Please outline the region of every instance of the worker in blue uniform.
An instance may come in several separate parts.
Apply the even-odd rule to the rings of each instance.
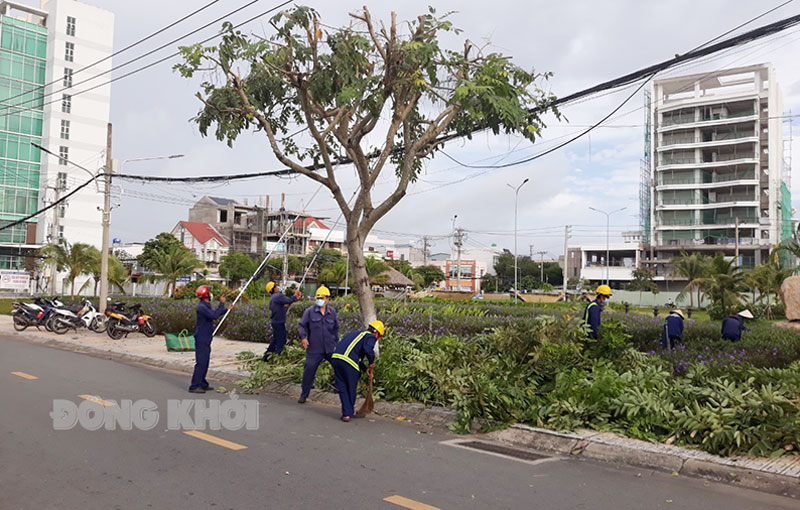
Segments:
[[[189,391],[193,393],[203,393],[213,389],[206,379],[210,359],[211,345],[214,328],[214,321],[220,317],[228,310],[232,310],[234,306],[225,307],[225,296],[219,296],[219,304],[216,309],[212,308],[210,302],[214,298],[207,285],[200,285],[196,291],[196,296],[200,299],[196,311],[196,328],[194,333],[196,361]]]
[[[590,302],[584,310],[583,318],[584,324],[589,327],[588,336],[593,339],[598,339],[599,329],[601,321],[601,316],[603,309],[603,305],[605,301],[611,298],[612,294],[610,287],[607,285],[600,285],[596,290],[596,298]]]
[[[661,337],[661,346],[670,350],[682,340],[682,334],[684,330],[684,316],[682,312],[676,309],[671,311],[669,315],[665,319]]]
[[[731,342],[736,342],[740,340],[743,332],[746,329],[744,325],[744,319],[753,319],[754,317],[749,310],[744,310],[736,314],[723,319],[722,324],[721,332],[723,339],[733,341]]]
[[[366,358],[369,364],[366,368],[367,377],[372,380],[375,358],[375,346],[378,340],[383,337],[385,330],[384,324],[377,320],[370,323],[367,330],[351,332],[343,337],[341,341],[337,344],[333,354],[331,363],[334,371],[336,388],[339,394],[342,408],[341,421],[349,422],[354,416],[360,418],[364,415],[356,415],[354,409],[357,396],[357,385],[361,372],[364,367],[362,359]]]
[[[302,346],[306,351],[306,356],[301,387],[301,393],[298,403],[305,403],[309,395],[318,367],[323,360],[331,361],[333,352],[339,339],[338,335],[339,323],[336,310],[329,304],[330,298],[330,291],[324,286],[320,286],[315,293],[315,304],[305,310],[300,322],[299,331]]]
[[[288,307],[302,297],[301,291],[296,289],[293,296],[289,297],[284,294],[281,287],[270,280],[266,285],[266,290],[271,296],[269,303],[269,307],[271,314],[271,328],[273,333],[273,337],[261,360],[267,362],[272,353],[280,355],[287,341],[286,319]]]

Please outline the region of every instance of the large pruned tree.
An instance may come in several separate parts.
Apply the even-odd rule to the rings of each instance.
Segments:
[[[267,40],[248,37],[225,23],[220,44],[211,48],[198,45],[181,48],[184,61],[175,68],[186,78],[201,72],[210,73],[197,94],[203,105],[194,120],[204,136],[212,129],[216,138],[231,145],[242,132],[253,128],[264,133],[270,148],[283,165],[329,189],[341,210],[346,224],[346,239],[355,289],[365,322],[376,318],[363,249],[366,237],[375,224],[400,202],[428,159],[442,148],[442,137],[468,135],[481,128],[497,133],[518,133],[533,142],[544,125],[541,115],[552,109],[553,96],[541,87],[550,74],[524,70],[501,54],[484,52],[467,39],[458,51],[439,46],[443,33],[460,34],[446,16],[439,16],[433,9],[406,24],[399,25],[393,12],[389,24],[375,23],[367,8],[352,14],[351,25],[324,32],[316,10],[297,6],[270,19],[276,34]],[[344,161],[354,165],[360,187],[352,200],[343,193],[336,167]],[[378,178],[388,169],[396,175],[396,186],[381,202],[372,193]],[[292,134],[299,128],[303,131],[303,142]]]

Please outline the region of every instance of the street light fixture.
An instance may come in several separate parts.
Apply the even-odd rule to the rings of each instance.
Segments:
[[[527,177],[519,186],[515,187],[510,184],[506,185],[515,191],[514,225],[514,302],[517,303],[518,299],[518,264],[517,257],[518,259],[517,248],[517,209],[518,195],[521,187],[529,181]]]
[[[589,209],[603,214],[606,216],[606,272],[606,279],[605,284],[609,285],[610,250],[609,245],[610,216],[615,213],[620,212],[628,208],[626,207],[628,206],[608,212],[589,206]]]
[[[111,174],[112,174],[110,154],[107,154],[105,171],[104,202],[102,222],[101,280],[100,281],[100,296],[99,307],[101,314],[105,311],[108,292],[109,238],[111,203]],[[174,155],[153,157],[134,158],[123,160],[120,165],[120,172],[126,162],[130,162],[154,160],[167,159],[174,159],[184,157],[183,153]],[[111,123],[108,126],[108,148],[110,153],[111,141]]]

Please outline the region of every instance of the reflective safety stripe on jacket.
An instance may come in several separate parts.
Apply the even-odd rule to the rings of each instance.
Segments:
[[[351,358],[350,355],[351,352],[363,338],[365,336],[368,334],[368,331],[364,331],[357,336],[348,346],[344,354],[334,353],[331,357],[345,361],[358,371],[361,372],[358,363]]]
[[[594,306],[599,306],[596,301],[591,301],[584,311],[584,315],[583,319],[585,324],[589,324],[589,310]]]

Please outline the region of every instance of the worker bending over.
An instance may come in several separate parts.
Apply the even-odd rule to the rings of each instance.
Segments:
[[[584,311],[583,318],[584,322],[589,328],[588,336],[593,339],[598,339],[599,328],[601,323],[601,316],[603,309],[604,302],[612,297],[612,293],[610,287],[607,285],[600,285],[596,290],[596,298],[588,304]]]
[[[745,329],[744,323],[744,319],[753,319],[754,317],[750,311],[746,309],[736,314],[723,319],[722,324],[721,332],[723,339],[729,340],[733,342],[737,342],[741,339],[742,333]]]
[[[682,334],[684,330],[684,317],[682,312],[676,309],[670,312],[670,314],[665,318],[663,332],[662,330],[661,341],[662,347],[670,349],[682,340]]]
[[[361,371],[364,367],[362,359],[366,358],[369,364],[366,368],[367,377],[372,380],[375,357],[375,343],[384,336],[385,329],[384,324],[377,320],[370,323],[367,329],[363,331],[356,331],[346,334],[336,346],[331,362],[334,370],[336,388],[339,393],[342,409],[341,421],[349,422],[354,416],[360,418],[364,415],[355,415],[354,408],[357,396],[357,385]]]

